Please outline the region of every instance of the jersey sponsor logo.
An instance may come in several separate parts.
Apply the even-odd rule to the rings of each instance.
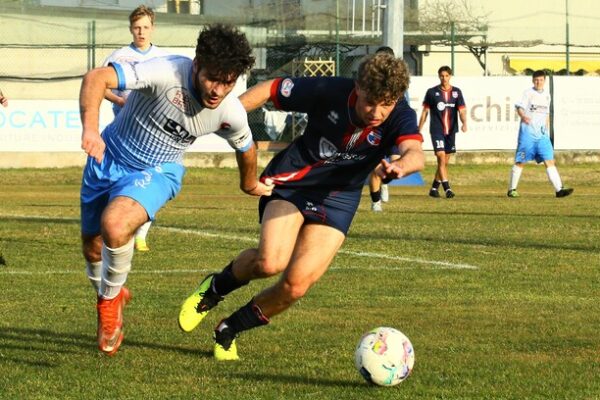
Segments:
[[[170,103],[174,105],[178,109],[188,115],[192,115],[193,113],[191,104],[190,97],[186,90],[180,87],[174,87],[167,90],[166,96]]]
[[[440,111],[444,111],[446,107],[446,103],[442,101],[443,102],[438,102],[436,108]]]
[[[294,83],[293,82],[290,78],[287,78],[282,81],[280,89],[281,96],[288,97],[291,95],[292,88],[294,87]]]
[[[163,128],[166,132],[171,134],[171,135],[177,142],[185,144],[191,144],[195,141],[196,137],[188,132],[185,128],[175,121],[171,119],[168,119]]]
[[[341,162],[348,160],[361,160],[365,158],[365,155],[356,154],[347,152],[339,152],[335,145],[325,138],[321,138],[319,145],[319,155],[322,160],[323,158],[325,164],[333,164]]]
[[[373,130],[368,133],[367,138],[368,143],[372,145],[373,146],[379,146],[380,143],[382,138],[382,133],[377,130]]]
[[[330,158],[338,152],[338,150],[336,146],[328,140],[326,138],[322,137],[321,139],[320,137],[319,148],[319,155],[321,159],[328,159]]]

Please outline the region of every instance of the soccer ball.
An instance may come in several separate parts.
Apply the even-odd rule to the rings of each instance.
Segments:
[[[382,386],[393,386],[399,384],[409,376],[413,368],[415,357],[413,346],[408,338],[400,331],[390,327],[379,327],[368,332],[362,336],[356,348],[355,355],[355,366],[359,372],[367,382],[376,384]]]

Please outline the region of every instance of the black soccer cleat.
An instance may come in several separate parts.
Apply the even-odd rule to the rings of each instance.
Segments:
[[[429,196],[435,198],[439,198],[441,197],[438,190],[433,188],[431,188],[429,192]]]
[[[569,188],[561,188],[560,190],[556,192],[556,197],[559,198],[566,197],[572,194],[574,190],[575,189]]]

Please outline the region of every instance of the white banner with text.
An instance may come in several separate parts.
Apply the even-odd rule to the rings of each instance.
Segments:
[[[531,77],[515,77],[453,77],[451,83],[462,90],[467,105],[468,129],[466,133],[458,132],[456,142],[457,150],[515,150],[517,142],[518,120],[513,106],[520,98],[524,90],[531,86]],[[10,100],[7,108],[0,107],[0,152],[80,152],[81,125],[77,100]],[[554,141],[556,150],[600,150],[600,135],[591,133],[600,131],[600,99],[594,94],[600,92],[600,80],[596,77],[553,77]],[[436,77],[412,77],[409,92],[411,105],[420,117],[423,97],[427,89],[440,83]],[[232,152],[226,141],[211,133],[197,139],[189,151],[200,152]],[[100,122],[101,128],[110,123],[113,117],[110,105],[105,101],[102,106]],[[432,150],[429,135],[429,120],[423,128],[425,150]],[[550,89],[550,81],[545,85]]]

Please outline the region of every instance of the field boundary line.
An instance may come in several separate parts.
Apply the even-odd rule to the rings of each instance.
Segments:
[[[436,269],[448,269],[479,270],[477,266],[464,263],[454,263],[450,262],[400,256],[369,252],[360,252],[342,249],[338,253],[350,256],[379,259],[412,263],[432,266]],[[231,235],[209,232],[186,228],[181,228],[157,225],[152,228],[177,233],[213,238],[237,241],[251,242],[256,243],[258,239],[245,236]],[[48,216],[17,215],[15,214],[0,214],[0,218],[24,218],[44,220],[53,220],[78,221],[80,218]],[[153,271],[139,271],[147,273],[171,273],[202,272],[202,269],[189,269],[191,270]],[[384,267],[379,269],[394,270],[408,269],[405,267]],[[351,269],[348,267],[341,268],[332,267],[328,269]],[[43,270],[39,273],[45,273]]]

